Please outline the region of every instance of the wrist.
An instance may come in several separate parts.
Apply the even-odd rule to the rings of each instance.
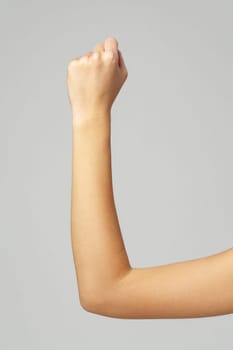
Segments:
[[[78,134],[93,135],[90,137],[94,137],[94,136],[97,132],[100,138],[101,134],[109,139],[111,130],[111,114],[110,112],[106,112],[104,113],[91,113],[93,114],[88,113],[85,115],[72,115],[72,127],[74,134]]]
[[[75,127],[80,127],[88,125],[97,124],[102,124],[109,123],[109,122],[111,118],[111,111],[106,110],[97,110],[93,112],[90,112],[90,111],[75,113],[73,111],[72,116],[72,125]]]

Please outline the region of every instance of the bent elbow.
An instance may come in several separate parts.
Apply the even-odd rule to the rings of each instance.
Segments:
[[[93,293],[85,292],[81,298],[80,296],[80,304],[82,308],[86,311],[90,313],[101,314],[103,315],[104,314],[105,306],[105,301],[104,294],[102,293]]]

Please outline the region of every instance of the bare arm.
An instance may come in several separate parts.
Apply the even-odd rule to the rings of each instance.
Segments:
[[[221,315],[233,313],[233,249],[231,248],[217,254],[196,259],[178,262],[170,264],[145,268],[132,268],[122,279],[118,279],[106,297],[103,305],[96,304],[92,311],[106,316],[124,318],[137,318],[141,319],[154,318],[185,318],[204,317]]]
[[[115,208],[112,185],[110,139],[110,121],[109,117],[103,122],[98,120],[85,123],[80,126],[73,126],[73,172],[72,211],[72,242],[82,305],[88,311],[112,317],[129,318],[167,318],[202,317],[233,313],[233,248],[211,256],[166,265],[147,268],[131,268],[128,259],[123,242]]]
[[[100,120],[97,118],[88,122],[85,121],[82,125],[73,125],[73,139],[72,194],[71,228],[73,253],[77,276],[81,303],[86,309],[103,298],[103,293],[110,291],[112,286],[125,272],[129,270],[129,264],[121,234],[115,207],[113,195],[111,170],[110,119],[110,115],[105,115],[106,119]]]
[[[79,291],[80,301],[85,310],[110,317],[129,318],[169,318],[202,317],[233,313],[233,248],[211,256],[160,266],[145,268],[131,268],[122,238],[113,197],[111,165],[111,114],[109,108],[99,108],[104,104],[96,104],[94,109],[82,108],[78,112],[73,98],[73,144],[72,177],[71,237],[74,261]],[[70,68],[70,81],[74,81],[74,75],[76,68],[81,77],[81,68],[92,70],[92,76],[99,70],[99,78],[103,77],[105,71],[109,71],[106,63],[103,69],[97,68],[96,61],[90,61],[82,66],[79,62]],[[92,90],[88,89],[88,97],[92,96]],[[86,83],[89,77],[86,70]],[[72,92],[74,83],[70,83]],[[82,85],[82,92],[86,89]]]

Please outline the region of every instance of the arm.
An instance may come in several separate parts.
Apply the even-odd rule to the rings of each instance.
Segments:
[[[72,182],[71,227],[72,248],[78,284],[78,288],[81,305],[86,309],[90,310],[97,303],[111,290],[112,284],[122,276],[130,267],[129,262],[121,235],[113,197],[111,169],[111,142],[110,138],[111,116],[111,105],[127,76],[127,72],[123,62],[123,58],[119,61],[115,40],[110,39],[105,42],[105,51],[103,56],[100,51],[96,58],[90,54],[71,61],[68,67],[68,87],[72,110]],[[116,48],[107,52],[108,45],[112,49],[112,43]],[[98,53],[98,44],[95,51]],[[99,46],[102,52],[102,45]]]
[[[104,120],[92,117],[93,119],[89,122],[85,122],[80,125],[73,124],[73,139],[72,194],[71,231],[73,253],[78,281],[80,300],[83,307],[88,309],[104,298],[104,294],[108,293],[111,289],[113,284],[126,272],[129,270],[129,263],[122,238],[117,216],[113,197],[111,167],[110,134],[110,115],[103,115]]]
[[[123,318],[137,318],[142,319],[153,318],[185,318],[204,317],[221,315],[233,313],[233,247],[222,252],[213,255],[191,260],[183,261],[165,265],[145,268],[132,268],[120,279],[113,286],[105,300],[103,305],[96,304],[92,311],[93,312],[112,317]]]
[[[131,268],[128,259],[123,242],[115,208],[112,186],[110,138],[110,126],[109,115],[103,123],[97,120],[82,124],[82,126],[73,126],[73,168],[72,217],[72,241],[76,268],[81,296],[82,306],[88,311],[112,317],[127,318],[169,318],[202,317],[233,313],[233,248],[218,254],[198,259],[149,268]]]
[[[111,166],[111,114],[108,108],[103,109],[99,103],[94,109],[83,108],[78,111],[73,106],[73,148],[72,181],[71,236],[74,261],[78,283],[80,301],[85,310],[106,316],[124,318],[174,318],[210,316],[233,313],[233,248],[220,253],[207,257],[160,266],[145,268],[131,268],[122,238],[113,197]],[[76,68],[81,66],[80,62],[71,67],[71,74]],[[89,76],[85,75],[87,81]]]

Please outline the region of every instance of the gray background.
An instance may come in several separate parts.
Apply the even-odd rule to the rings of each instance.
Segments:
[[[112,111],[112,163],[115,200],[123,236],[132,266],[152,266],[210,255],[232,247],[233,174],[232,159],[232,136],[233,26],[232,22],[233,6],[231,1],[127,1],[25,1],[7,0],[0,3],[0,58],[0,99],[1,133],[0,138],[1,176],[1,217],[0,268],[1,278],[0,319],[1,324],[0,349],[25,349],[120,349],[232,349],[233,341],[231,333],[233,324],[232,315],[192,319],[133,320],[115,319],[84,312],[79,303],[70,242],[71,146],[71,113],[66,90],[66,67],[70,59],[84,54],[109,36],[115,36],[119,42],[129,73],[128,78],[114,103]]]

